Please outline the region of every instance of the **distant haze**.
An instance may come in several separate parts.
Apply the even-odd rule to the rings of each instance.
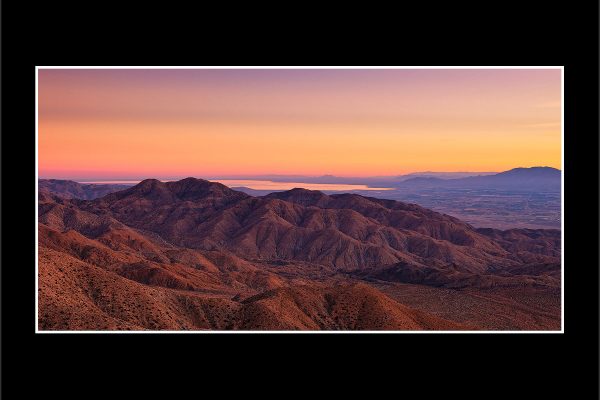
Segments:
[[[39,172],[41,177],[118,180],[147,177],[218,176],[279,174],[316,176],[330,174],[340,177],[392,176],[421,171],[505,171],[516,166],[527,167],[542,165],[561,169],[561,73],[560,69],[526,70],[221,70],[43,70],[39,70]]]
[[[494,174],[494,172],[428,172],[413,173],[405,175],[369,177],[340,177],[331,175],[313,176],[291,175],[267,175],[247,176],[241,175],[229,177],[202,177],[214,182],[218,182],[230,187],[243,187],[255,190],[266,191],[288,190],[299,187],[311,190],[334,191],[353,191],[357,190],[374,191],[382,191],[391,190],[401,182],[418,177],[436,177],[442,179],[454,179],[475,176],[484,176]],[[72,178],[72,180],[87,184],[134,185],[148,177],[133,179],[86,179]],[[183,176],[174,178],[158,178],[162,181],[167,182],[183,179]]]
[[[393,188],[372,188],[366,185],[354,184],[337,184],[333,183],[329,184],[319,183],[293,182],[280,182],[265,180],[239,180],[215,179],[214,182],[218,182],[230,187],[245,187],[257,190],[270,190],[274,191],[281,190],[287,190],[300,187],[311,190],[338,191],[367,190],[390,190]],[[86,181],[82,183],[99,184],[119,184],[134,185],[140,182],[140,180],[103,180],[99,181]]]

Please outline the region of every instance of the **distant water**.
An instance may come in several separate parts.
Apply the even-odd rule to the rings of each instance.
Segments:
[[[295,188],[303,188],[311,190],[332,191],[344,191],[361,190],[372,191],[393,190],[393,188],[382,188],[368,187],[367,185],[353,184],[328,184],[314,183],[292,182],[277,182],[266,180],[211,180],[214,182],[218,182],[230,187],[245,187],[256,190],[270,190],[274,191],[281,190],[287,190]],[[113,184],[134,185],[140,182],[139,180],[108,180],[104,181],[88,181],[79,183],[92,184]]]

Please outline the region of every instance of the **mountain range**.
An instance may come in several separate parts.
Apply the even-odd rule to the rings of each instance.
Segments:
[[[130,185],[108,184],[84,184],[68,180],[46,179],[40,179],[38,182],[38,191],[55,194],[65,198],[75,198],[91,200],[105,195],[110,193],[130,187]]]
[[[522,228],[535,229],[561,229],[561,171],[550,167],[534,167],[530,168],[517,168],[499,173],[457,173],[423,172],[399,176],[356,178],[344,178],[331,176],[313,177],[294,177],[290,182],[305,182],[367,185],[368,189],[358,186],[349,192],[366,196],[418,204],[436,211],[454,216],[477,227],[492,227],[500,229]],[[257,197],[267,195],[275,190],[258,190],[242,186],[244,181],[240,181],[232,188]],[[333,190],[323,190],[328,194],[341,193]],[[271,178],[283,181],[281,176],[275,176]],[[296,187],[303,183],[295,183]],[[252,186],[251,180],[247,185]]]
[[[296,182],[326,184],[348,184],[367,185],[371,187],[385,187],[395,189],[403,189],[415,187],[485,188],[508,190],[521,190],[534,191],[539,189],[560,191],[561,171],[551,167],[536,167],[524,168],[520,167],[501,172],[417,172],[408,174],[391,176],[355,177],[342,177],[331,175],[316,176],[286,175],[268,175],[227,177],[231,179],[266,180],[276,182]],[[264,190],[256,192],[266,194]]]
[[[561,171],[557,169],[548,167],[533,167],[531,168],[517,168],[491,175],[470,176],[461,178],[445,179],[433,176],[421,176],[408,179],[403,181],[399,184],[398,188],[421,187],[454,188],[477,189],[511,190],[532,191],[543,191],[560,192],[561,184]]]
[[[137,185],[96,198],[93,189],[76,184],[39,184],[39,329],[163,329],[354,330],[560,329],[561,234],[559,230],[476,228],[458,219],[413,204],[346,193],[332,195],[300,188],[255,197],[203,179],[188,178],[170,183],[148,178]],[[491,319],[490,312],[502,315]]]

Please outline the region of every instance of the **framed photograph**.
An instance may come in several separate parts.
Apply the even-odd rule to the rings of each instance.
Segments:
[[[228,332],[563,332],[562,192],[563,170],[563,67],[219,67],[37,67],[37,198],[38,202],[37,269],[37,332]]]

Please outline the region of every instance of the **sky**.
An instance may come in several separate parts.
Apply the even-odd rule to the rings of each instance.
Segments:
[[[548,166],[561,169],[561,69],[354,69],[350,70],[328,69],[125,69],[40,69],[38,73],[38,163],[40,178],[77,179],[124,179],[245,176],[271,174],[294,175],[379,176],[425,171],[502,171],[517,167]]]

